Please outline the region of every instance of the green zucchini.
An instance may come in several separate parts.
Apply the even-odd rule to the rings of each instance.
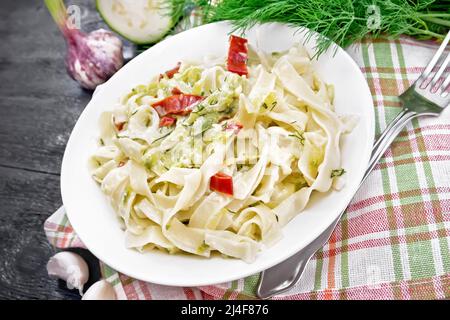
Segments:
[[[173,27],[180,17],[180,8],[182,1],[146,0],[97,0],[97,9],[104,20],[112,30],[134,43],[139,44],[151,44],[156,42],[165,36]]]

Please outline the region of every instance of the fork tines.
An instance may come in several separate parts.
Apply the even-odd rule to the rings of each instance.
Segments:
[[[433,75],[431,80],[427,80],[430,74],[436,66],[441,59],[445,54],[446,48],[450,40],[450,31],[449,31],[443,41],[439,48],[433,57],[430,61],[422,74],[418,80],[422,82],[419,84],[420,89],[426,89],[431,83],[430,90],[433,93],[439,92],[442,97],[446,97],[449,93],[447,89],[449,89],[450,81],[450,74],[447,74],[446,79],[440,82],[441,78],[447,70],[447,68],[450,62],[450,53],[447,53],[444,60],[435,74]]]

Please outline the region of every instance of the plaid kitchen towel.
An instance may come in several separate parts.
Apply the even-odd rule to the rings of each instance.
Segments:
[[[450,109],[440,117],[417,119],[408,125],[382,159],[356,195],[326,246],[315,255],[308,265],[300,283],[288,292],[274,299],[435,299],[450,298]],[[396,40],[383,39],[363,41],[347,49],[365,76],[372,92],[376,117],[376,131],[378,135],[401,109],[398,97],[419,76],[439,45],[432,42],[420,42],[407,37]],[[258,275],[219,285],[191,288],[166,287],[132,279],[111,269],[106,264],[101,264],[104,277],[113,284],[120,299],[254,299]],[[73,231],[62,207],[45,222],[45,230],[50,242],[58,248],[83,247],[83,244]]]

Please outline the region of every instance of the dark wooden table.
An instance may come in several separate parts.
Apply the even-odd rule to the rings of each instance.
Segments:
[[[54,211],[62,205],[60,193],[60,165],[67,140],[78,117],[91,97],[91,93],[83,90],[67,75],[64,66],[65,44],[42,1],[18,0],[0,0],[0,204],[0,299],[80,299],[78,294],[65,288],[64,283],[48,277],[46,269],[47,260],[57,251],[47,242],[43,229],[43,223]],[[70,2],[80,5],[83,19],[95,13],[92,0],[78,0]],[[93,266],[97,260],[84,252]]]

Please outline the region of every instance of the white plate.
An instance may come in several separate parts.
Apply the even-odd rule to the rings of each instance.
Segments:
[[[97,147],[99,133],[98,120],[103,111],[110,110],[122,95],[136,85],[148,83],[153,76],[171,68],[180,60],[197,58],[207,54],[218,55],[226,52],[228,45],[228,37],[231,27],[226,23],[216,23],[195,28],[164,40],[140,55],[126,65],[106,83],[92,99],[81,115],[69,139],[62,163],[61,181],[62,199],[70,221],[74,229],[90,251],[111,267],[134,278],[154,283],[175,286],[195,286],[215,284],[238,279],[264,270],[286,259],[308,244],[331,224],[348,203],[356,191],[367,165],[374,137],[374,113],[371,95],[366,82],[358,67],[345,51],[339,49],[334,57],[332,50],[315,62],[319,75],[325,82],[335,85],[335,107],[339,114],[356,114],[360,116],[360,123],[351,134],[343,140],[342,147],[343,168],[347,170],[346,176],[347,182],[344,189],[323,194],[315,193],[306,209],[283,228],[283,238],[274,246],[260,253],[254,263],[248,264],[239,260],[216,257],[209,259],[186,255],[171,255],[156,251],[143,254],[125,248],[123,231],[119,227],[116,215],[98,186],[90,176],[87,164],[89,157]],[[266,51],[280,51],[290,48],[294,43],[303,41],[303,34],[290,27],[278,24],[268,24],[250,29],[245,35],[255,45],[257,37],[259,48]],[[308,52],[313,53],[314,43],[310,42],[307,46]]]

